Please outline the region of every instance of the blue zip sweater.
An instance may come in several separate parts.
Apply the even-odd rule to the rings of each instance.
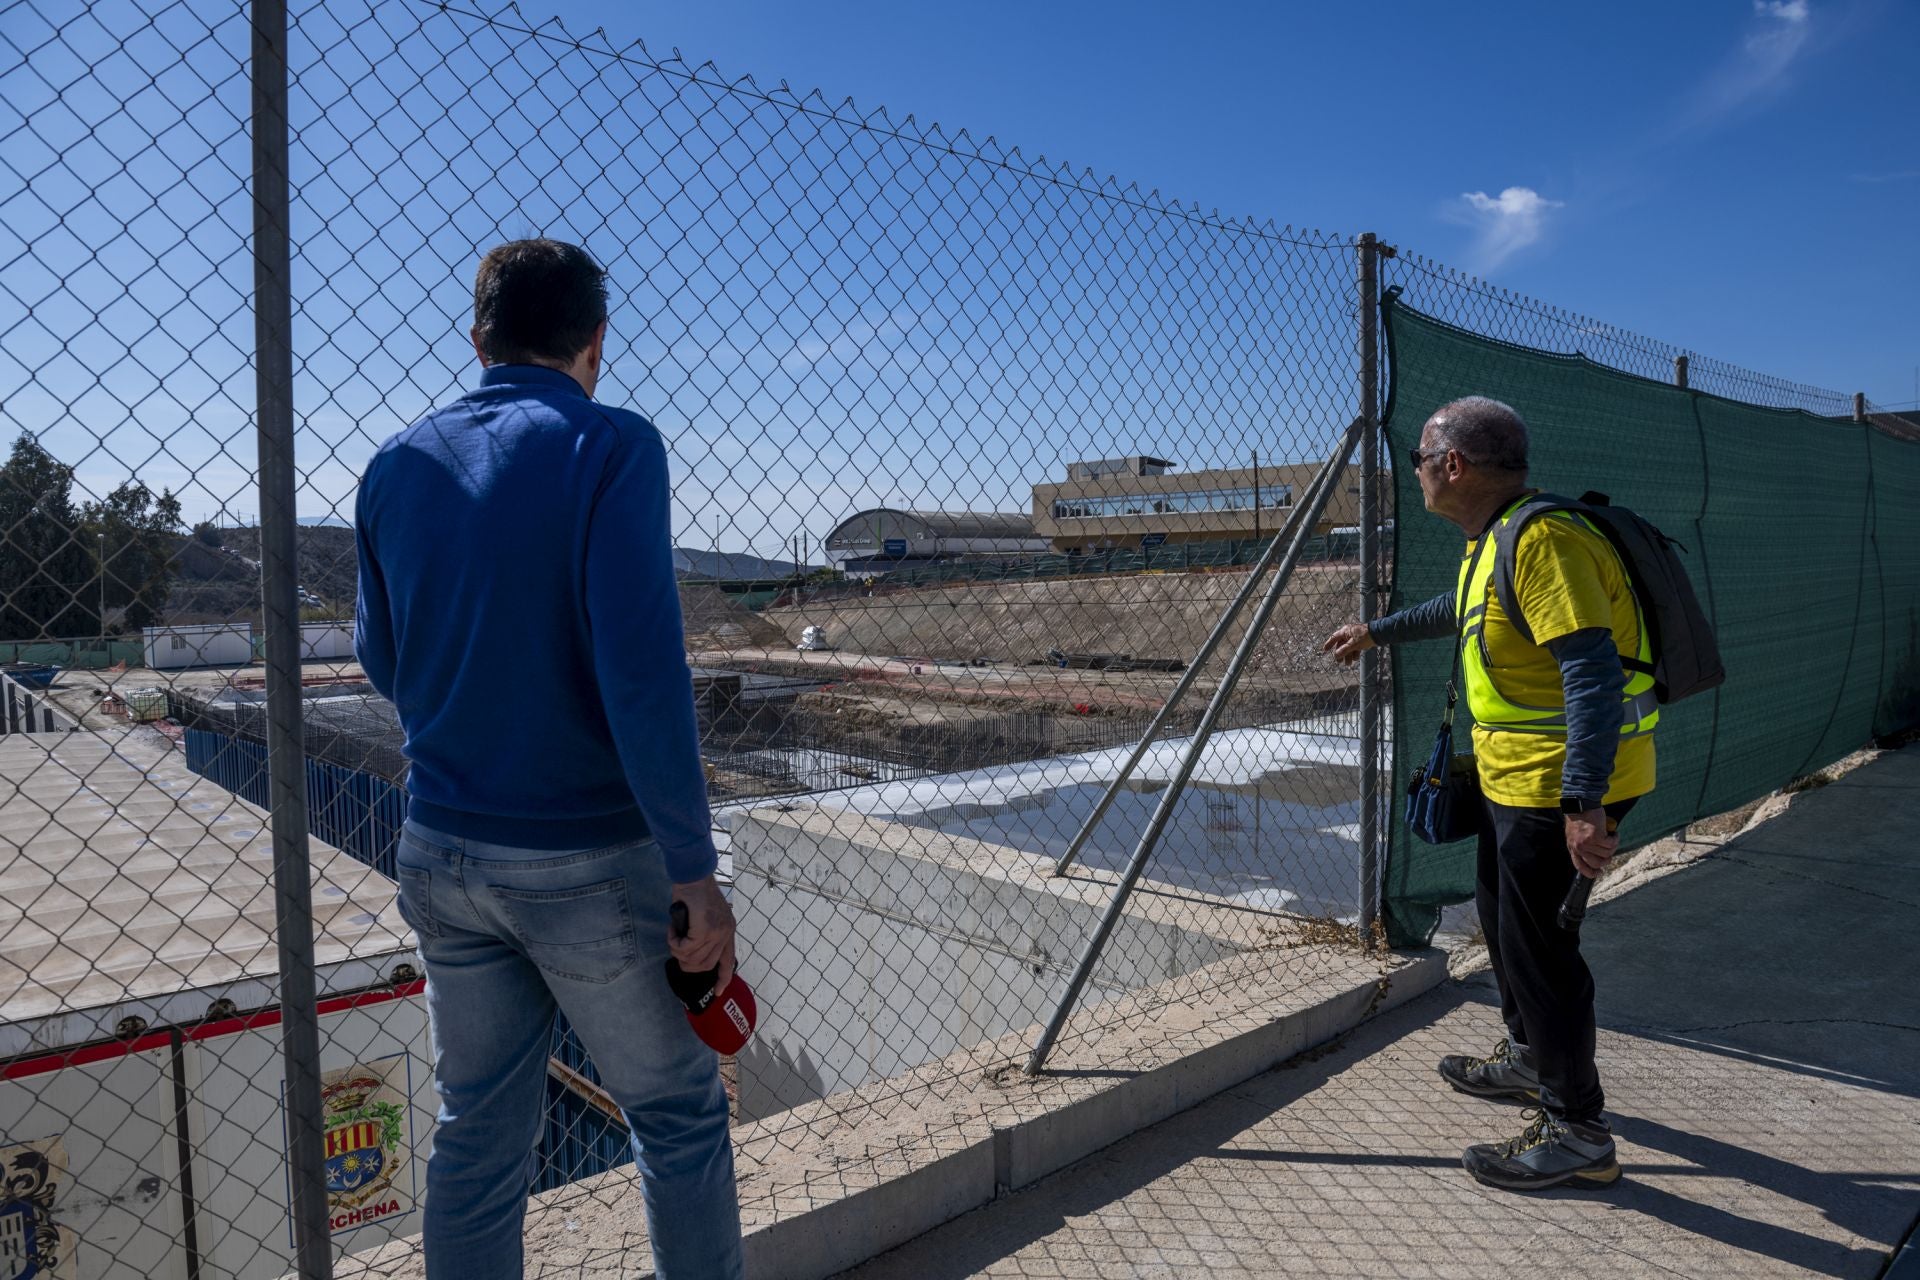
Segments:
[[[372,686],[395,703],[406,738],[411,818],[448,834],[537,849],[586,849],[653,836],[678,884],[701,879],[716,866],[670,539],[670,494],[665,447],[655,428],[638,414],[593,403],[569,375],[534,365],[502,365],[485,369],[477,389],[388,440],[370,461],[359,488],[355,518],[360,567],[355,650]]]

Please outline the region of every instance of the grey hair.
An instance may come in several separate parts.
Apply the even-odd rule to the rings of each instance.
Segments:
[[[1528,470],[1529,432],[1525,422],[1511,406],[1488,397],[1475,395],[1453,401],[1441,407],[1430,419],[1436,443],[1458,452],[1469,462],[1479,466],[1523,473]]]

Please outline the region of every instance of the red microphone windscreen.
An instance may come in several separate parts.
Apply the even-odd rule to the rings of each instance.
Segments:
[[[703,1042],[720,1054],[727,1055],[737,1054],[750,1039],[757,1023],[757,1007],[752,991],[744,980],[736,973],[725,990],[715,996],[697,1013],[689,1009],[688,1016],[690,1025]]]

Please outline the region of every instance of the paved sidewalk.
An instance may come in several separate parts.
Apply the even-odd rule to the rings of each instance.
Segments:
[[[1920,746],[1885,755],[1825,788],[1798,796],[1788,811],[1702,862],[1596,908],[1585,928],[1600,995],[1600,1060],[1626,1177],[1611,1189],[1519,1196],[1477,1186],[1458,1166],[1463,1146],[1519,1132],[1520,1110],[1452,1094],[1433,1071],[1443,1052],[1485,1050],[1503,1032],[1488,979],[1453,984],[1367,1025],[1323,1056],[1272,1071],[847,1274],[865,1280],[944,1280],[949,1277],[1374,1276],[1482,1277],[1512,1272],[1590,1276],[1877,1276],[1920,1212]]]

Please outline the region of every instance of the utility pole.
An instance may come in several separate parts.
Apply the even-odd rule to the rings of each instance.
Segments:
[[[1260,510],[1260,495],[1259,457],[1257,449],[1251,452],[1252,470],[1253,530],[1254,539],[1257,544],[1261,537]]]

